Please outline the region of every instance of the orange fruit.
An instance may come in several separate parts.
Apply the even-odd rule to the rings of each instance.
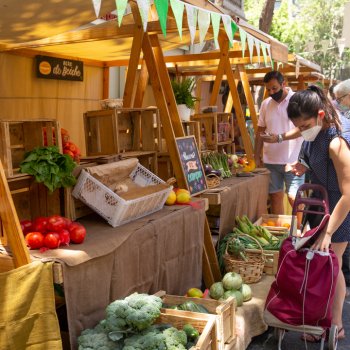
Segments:
[[[274,221],[270,220],[266,222],[267,226],[276,226],[276,223]]]
[[[288,228],[289,229],[290,228],[290,224],[288,223],[284,223],[283,222],[282,227]]]
[[[264,222],[260,225],[264,227],[267,226],[268,226],[267,223]]]

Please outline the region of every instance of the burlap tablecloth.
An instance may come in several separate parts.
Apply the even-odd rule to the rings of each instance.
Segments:
[[[267,214],[268,187],[269,187],[270,172],[266,169],[265,173],[254,174],[254,177],[233,177],[225,179],[221,182],[220,187],[226,187],[220,194],[221,198],[220,219],[219,234],[221,238],[231,231],[235,224],[235,216],[247,215],[254,223],[262,214]]]
[[[94,327],[101,319],[105,318],[105,308],[113,300],[124,297],[136,291],[140,292],[153,293],[159,290],[166,290],[169,294],[182,295],[191,287],[200,287],[202,275],[202,260],[205,212],[203,204],[198,208],[193,208],[189,206],[180,206],[166,207],[160,211],[125,225],[115,228],[111,227],[97,215],[88,216],[79,221],[87,228],[87,235],[83,245],[72,245],[64,249],[51,250],[41,253],[34,251],[32,255],[43,260],[53,260],[61,262],[63,267],[64,289],[66,301],[71,348],[77,349],[77,337],[83,329]],[[198,203],[204,204],[202,200]]]

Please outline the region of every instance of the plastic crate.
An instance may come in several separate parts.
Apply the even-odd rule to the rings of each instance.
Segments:
[[[138,198],[130,200],[126,200],[121,197],[88,173],[86,170],[82,170],[77,182],[72,193],[74,197],[80,200],[109,222],[111,226],[116,227],[157,211],[162,208],[172,188],[172,186],[160,191]],[[157,185],[165,182],[141,165],[139,163],[129,176],[134,183],[141,186]]]

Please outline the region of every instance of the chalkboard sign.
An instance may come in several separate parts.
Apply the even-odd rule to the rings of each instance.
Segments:
[[[185,179],[188,185],[189,190],[192,195],[200,193],[207,189],[206,179],[205,175],[199,154],[197,144],[194,136],[188,136],[186,137],[176,138],[176,143],[177,149]]]

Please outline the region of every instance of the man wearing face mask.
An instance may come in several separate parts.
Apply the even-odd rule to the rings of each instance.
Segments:
[[[349,119],[350,119],[350,79],[348,79],[336,85],[333,91],[334,91],[336,103],[336,106],[341,115]]]
[[[271,203],[271,214],[284,214],[284,209],[283,200],[285,187],[290,205],[293,206],[294,201],[297,190],[304,181],[304,177],[299,177],[292,173],[289,168],[289,164],[295,162],[298,158],[301,146],[303,140],[299,131],[288,118],[287,113],[287,107],[290,99],[294,93],[291,89],[287,87],[282,74],[277,71],[271,71],[265,75],[264,80],[265,88],[269,95],[262,103],[259,116],[258,125],[258,130],[255,139],[255,158],[256,166],[259,167],[263,165],[270,170],[270,180],[269,191]],[[263,159],[260,158],[263,152]]]

